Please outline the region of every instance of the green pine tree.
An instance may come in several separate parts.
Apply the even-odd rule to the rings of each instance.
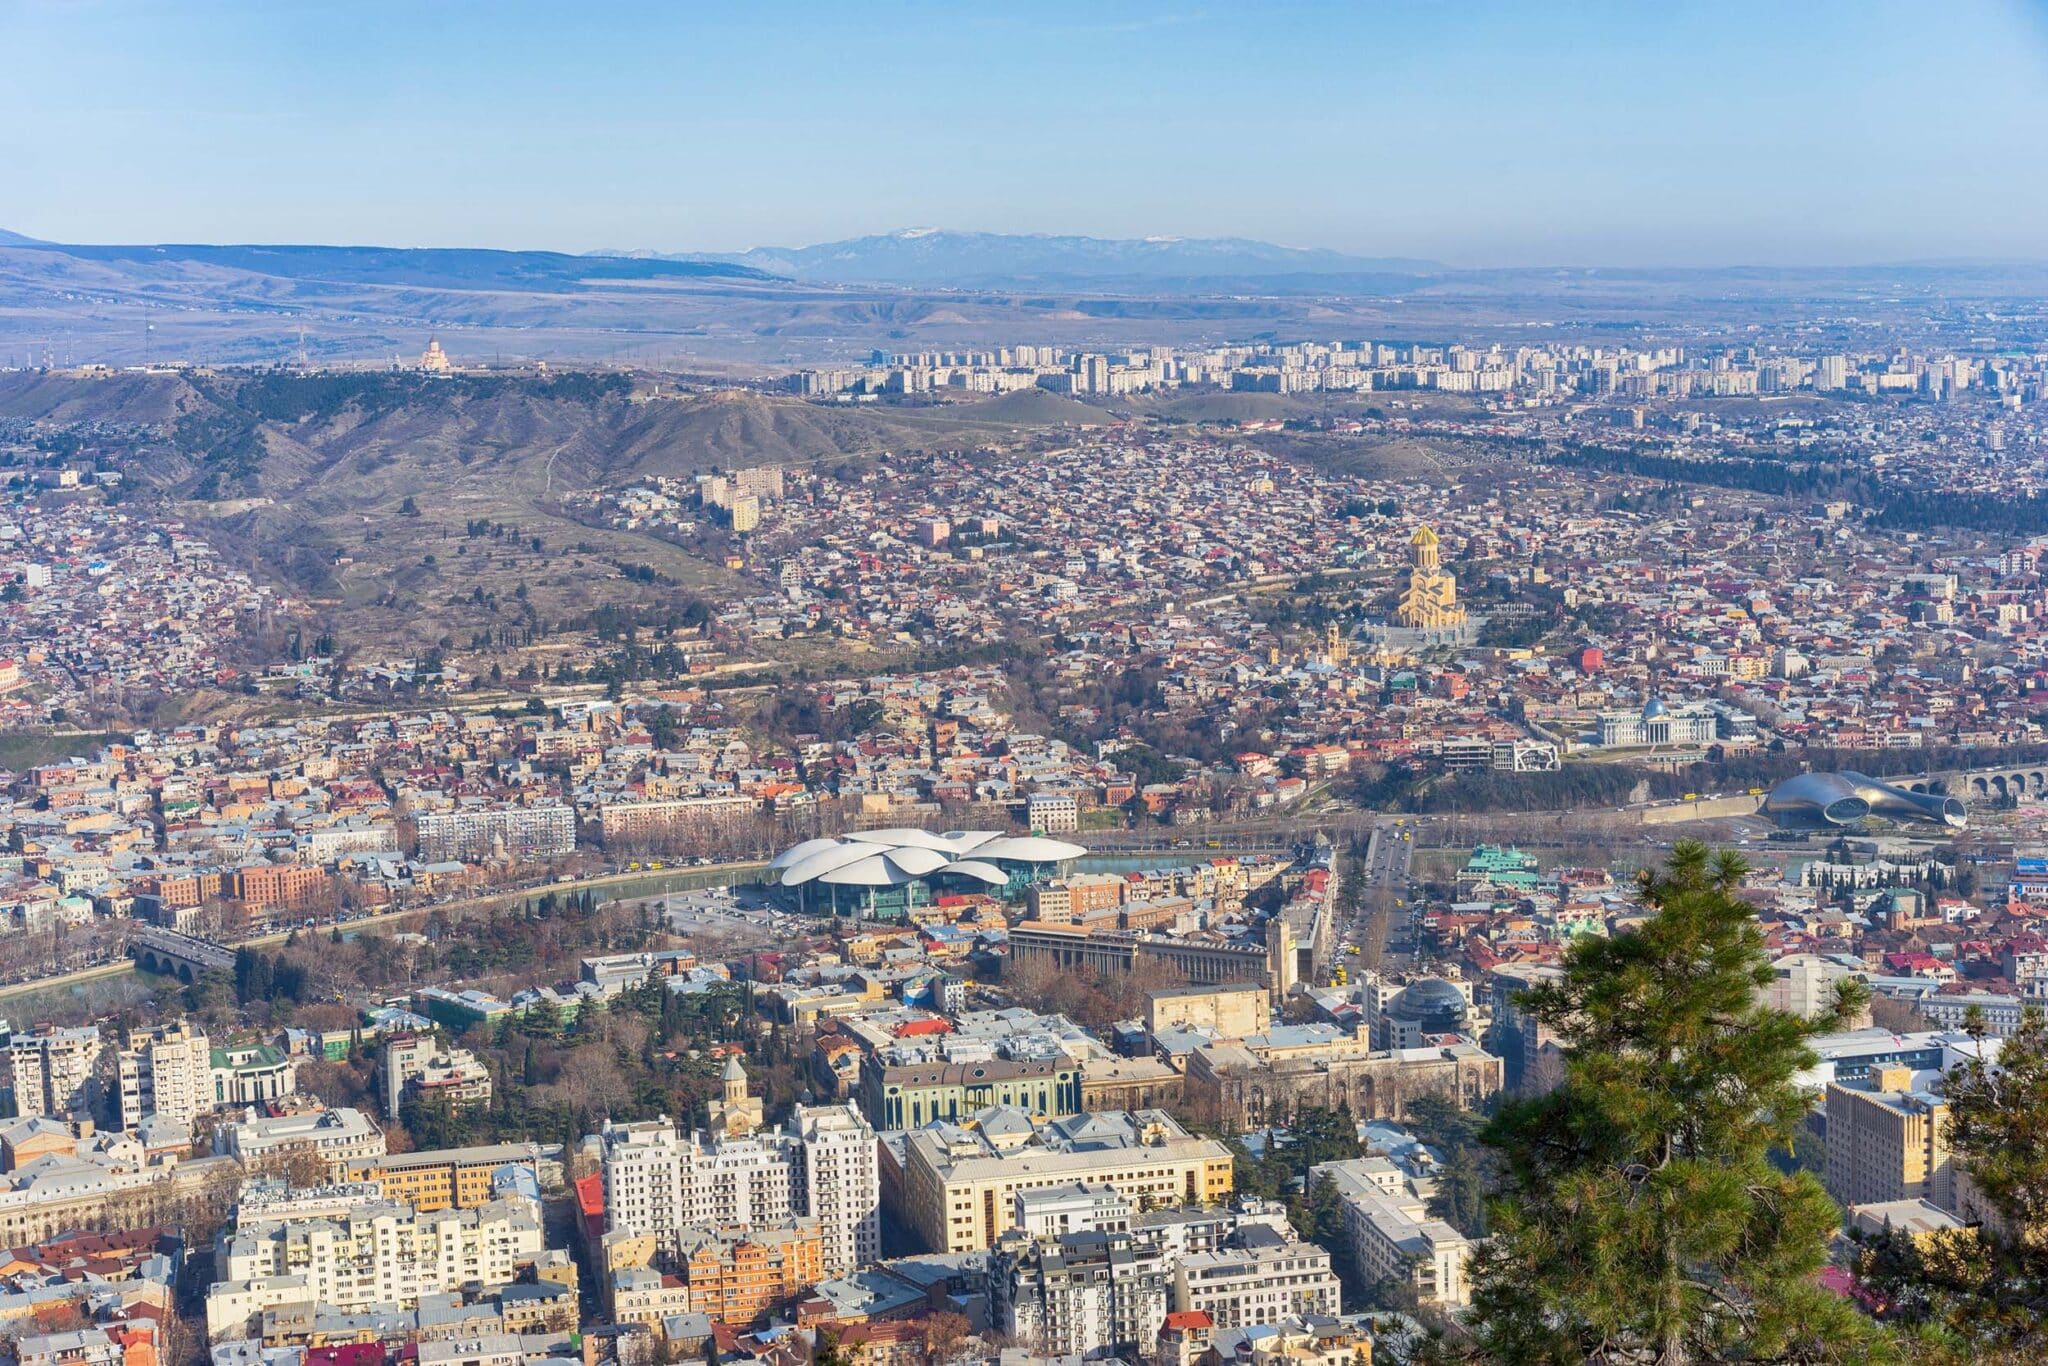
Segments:
[[[1549,1096],[1506,1104],[1482,1135],[1501,1158],[1502,1186],[1492,1212],[1492,1240],[1474,1263],[1473,1333],[1482,1358],[1531,1366],[1541,1363],[1869,1362],[1892,1359],[1884,1331],[1817,1282],[1840,1213],[1811,1174],[1781,1171],[1770,1156],[1788,1151],[1809,1104],[1792,1079],[1813,1057],[1806,1041],[1860,1006],[1860,985],[1844,985],[1835,1015],[1812,1022],[1759,1004],[1772,973],[1750,908],[1732,894],[1746,868],[1737,857],[1687,841],[1674,848],[1668,871],[1642,879],[1649,919],[1612,939],[1580,938],[1566,954],[1562,982],[1526,994],[1526,1006],[1558,1032],[1565,1050],[1564,1081]]]
[[[1946,1134],[1953,1162],[1966,1173],[1986,1216],[1979,1227],[1915,1236],[1889,1229],[1863,1239],[1856,1272],[1893,1320],[1913,1332],[1923,1361],[1938,1363],[2037,1362],[2048,1358],[2048,1189],[2048,1016],[2031,1005],[1988,1062],[1981,1054],[1952,1069],[1943,1083],[1949,1112]],[[1970,1032],[1981,1041],[1985,1033],[1981,1013],[1969,1020]]]

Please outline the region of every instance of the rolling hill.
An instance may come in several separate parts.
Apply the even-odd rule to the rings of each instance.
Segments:
[[[607,527],[572,497],[577,491],[756,465],[859,461],[884,451],[959,450],[1010,442],[1059,423],[1107,420],[1100,410],[1046,393],[919,408],[840,408],[740,388],[679,392],[614,375],[428,377],[413,373],[316,374],[197,372],[183,375],[130,373],[91,378],[41,373],[0,374],[0,418],[114,424],[101,448],[132,485],[128,498],[158,503],[168,515],[193,523],[228,554],[263,578],[315,603],[343,638],[382,647],[418,648],[476,627],[475,593],[528,604],[542,621],[566,621],[602,605],[659,607],[691,592],[724,593],[740,586],[724,569],[724,532],[677,538]],[[658,577],[644,582],[621,574],[626,565],[650,567]],[[496,529],[481,540],[472,529],[480,522]]]

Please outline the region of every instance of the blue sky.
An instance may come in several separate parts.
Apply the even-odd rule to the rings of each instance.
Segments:
[[[806,243],[915,225],[1119,236],[1233,235],[1470,265],[1840,263],[1945,257],[2048,257],[2048,6],[1987,0],[1612,4],[1581,1],[1327,4],[605,4],[0,0],[0,227],[71,241],[302,241],[588,249],[725,250]]]

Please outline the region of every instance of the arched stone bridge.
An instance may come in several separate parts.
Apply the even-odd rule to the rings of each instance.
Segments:
[[[1931,774],[1915,778],[1880,779],[1911,791],[1956,796],[1968,802],[1993,801],[2005,798],[2048,798],[2048,762]]]
[[[177,977],[188,984],[207,971],[232,971],[235,963],[234,951],[214,941],[157,927],[148,927],[137,932],[131,939],[128,951],[142,971]]]

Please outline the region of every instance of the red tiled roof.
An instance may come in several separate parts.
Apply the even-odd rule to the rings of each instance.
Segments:
[[[585,1217],[600,1218],[606,1213],[602,1173],[592,1173],[576,1180],[575,1187],[580,1211]]]

